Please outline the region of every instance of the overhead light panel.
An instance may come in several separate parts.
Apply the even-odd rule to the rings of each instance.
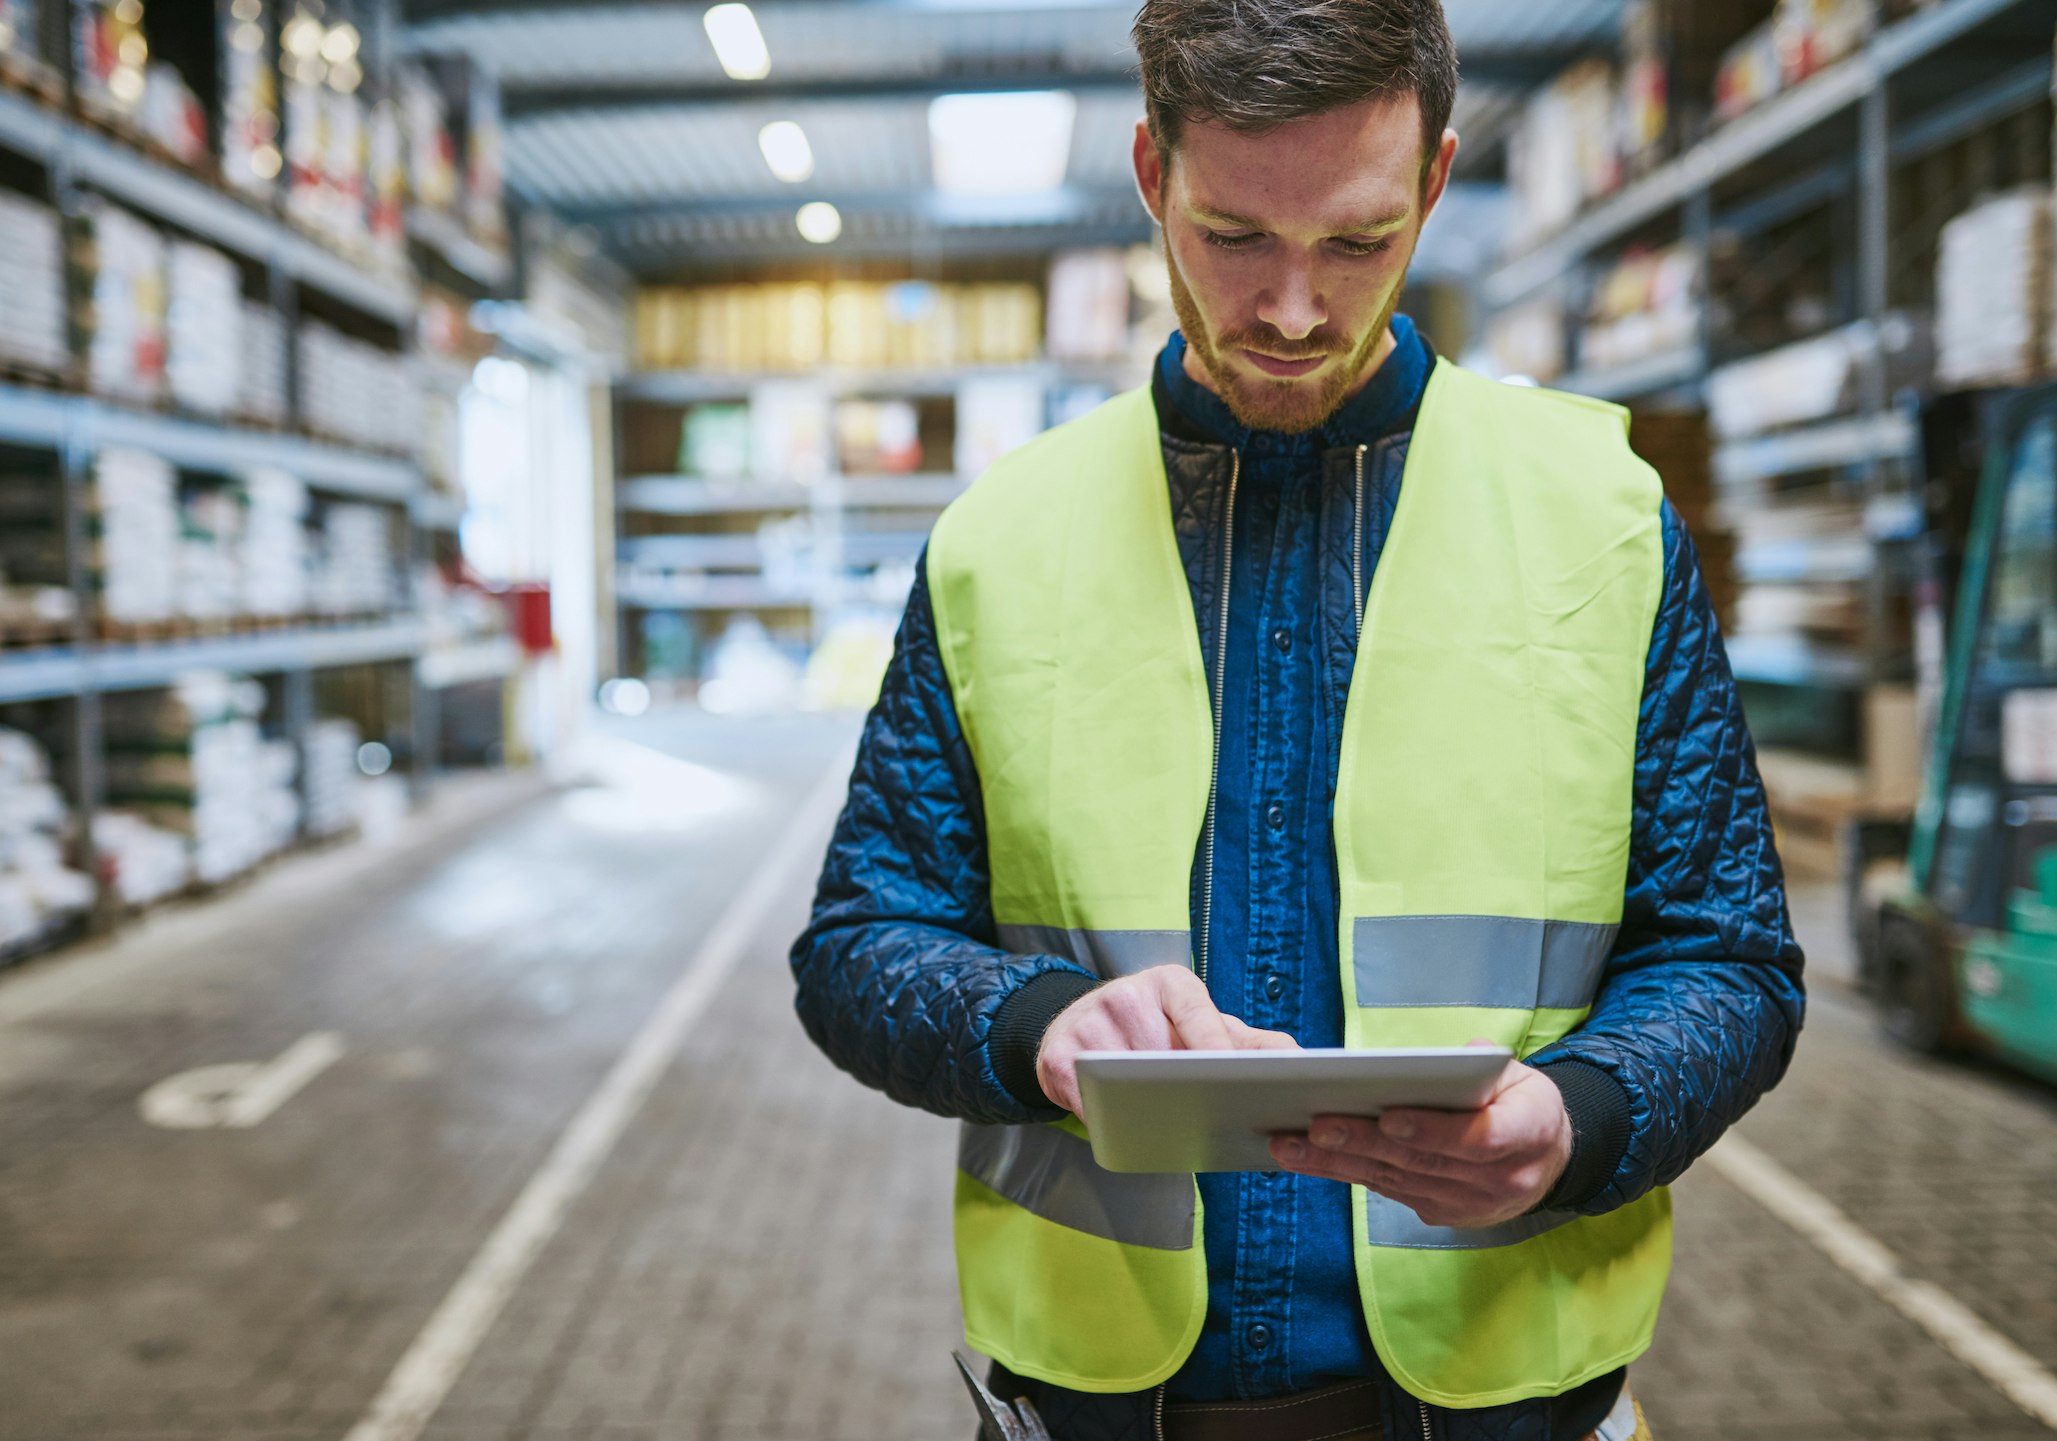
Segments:
[[[795,183],[807,180],[813,174],[814,162],[808,139],[800,125],[791,121],[777,121],[765,125],[758,134],[760,149],[773,174],[782,181]]]
[[[1021,194],[1060,188],[1066,172],[1076,112],[1076,98],[1066,90],[941,95],[930,102],[929,119],[933,178],[937,189],[948,194]]]
[[[828,244],[838,238],[843,227],[840,213],[834,205],[822,200],[801,205],[796,216],[796,224],[800,234],[807,241],[818,244]]]
[[[704,16],[704,25],[722,68],[730,78],[738,80],[758,80],[768,75],[770,68],[768,49],[753,13],[746,3],[721,3],[707,10]]]

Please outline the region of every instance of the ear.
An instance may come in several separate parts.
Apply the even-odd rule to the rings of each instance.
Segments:
[[[1432,160],[1424,177],[1422,219],[1424,223],[1439,202],[1446,188],[1459,143],[1459,137],[1453,129],[1446,128],[1439,143],[1436,155]]]
[[[1153,220],[1161,226],[1163,222],[1162,197],[1165,174],[1164,160],[1145,120],[1137,120],[1132,155],[1135,179],[1140,197]]]

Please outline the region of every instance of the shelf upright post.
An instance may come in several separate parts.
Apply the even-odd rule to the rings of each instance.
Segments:
[[[1872,335],[1860,375],[1860,412],[1869,422],[1884,415],[1888,402],[1883,330],[1889,303],[1889,284],[1891,121],[1886,76],[1877,75],[1859,101],[1857,175],[1857,294],[1859,313]],[[1874,682],[1889,678],[1890,578],[1876,540],[1865,588],[1865,646],[1867,667]],[[1862,471],[1867,525],[1873,504],[1884,494],[1886,459],[1874,445],[1868,448]]]

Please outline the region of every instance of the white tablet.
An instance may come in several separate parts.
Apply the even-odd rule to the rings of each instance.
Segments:
[[[1392,1106],[1469,1111],[1485,1104],[1512,1053],[1503,1047],[1332,1049],[1081,1053],[1076,1064],[1087,1126],[1098,1165],[1115,1172],[1271,1171],[1280,1169],[1268,1151],[1274,1133],[1304,1131],[1316,1115],[1373,1116]]]

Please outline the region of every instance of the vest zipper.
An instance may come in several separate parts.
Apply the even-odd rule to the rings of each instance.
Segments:
[[[1166,1388],[1169,1383],[1161,1383],[1156,1389],[1153,1408],[1153,1433],[1154,1441],[1164,1441],[1164,1417]]]
[[[1433,1436],[1429,1411],[1427,1404],[1417,1400],[1423,1441],[1433,1441]]]
[[[1368,445],[1360,444],[1355,448],[1354,473],[1353,541],[1351,560],[1355,638],[1361,640],[1364,604],[1364,591],[1362,577],[1365,489],[1365,462]]]
[[[1207,980],[1214,884],[1216,809],[1225,681],[1226,649],[1228,639],[1230,592],[1233,558],[1233,511],[1240,473],[1240,452],[1231,449],[1232,462],[1223,521],[1223,561],[1213,696],[1213,748],[1205,830],[1206,838],[1203,878],[1202,922],[1197,971],[1203,983]]]

